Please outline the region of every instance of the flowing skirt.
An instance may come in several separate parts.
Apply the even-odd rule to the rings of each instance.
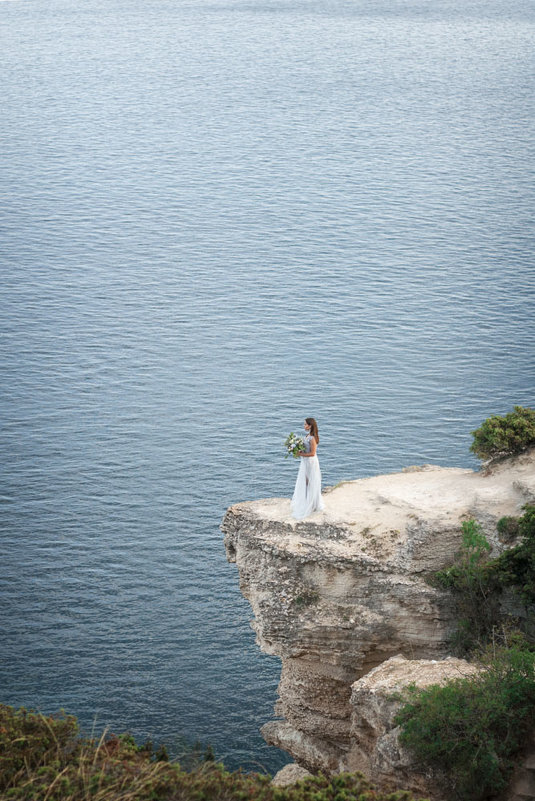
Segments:
[[[320,511],[324,509],[324,504],[321,495],[321,475],[318,456],[311,457],[301,457],[299,470],[291,503],[292,516],[297,519],[302,519],[316,511]]]

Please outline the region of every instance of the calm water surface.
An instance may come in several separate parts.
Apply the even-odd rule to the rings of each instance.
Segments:
[[[271,715],[280,665],[257,650],[235,568],[226,564],[218,526],[229,503],[292,492],[297,464],[284,461],[280,441],[310,413],[318,418],[322,435],[320,457],[325,485],[418,463],[476,466],[469,452],[470,432],[488,415],[535,403],[535,356],[533,233],[534,5],[522,0],[325,0],[321,2],[154,0],[18,0],[0,3],[2,96],[1,266],[2,320],[1,701],[55,711],[62,706],[91,725],[176,744],[178,736],[209,741],[229,766],[260,764],[275,771],[287,756],[264,745],[257,730]]]

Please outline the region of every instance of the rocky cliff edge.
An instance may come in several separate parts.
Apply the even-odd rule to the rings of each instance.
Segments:
[[[345,482],[324,492],[325,509],[298,523],[291,517],[289,500],[277,498],[236,504],[227,510],[222,524],[228,560],[238,565],[241,591],[252,605],[257,642],[265,652],[279,656],[283,662],[275,720],[263,726],[266,741],[290,752],[299,764],[311,770],[335,771],[375,765],[377,758],[366,750],[364,696],[371,697],[368,684],[365,693],[352,689],[354,683],[390,658],[443,661],[448,655],[448,642],[455,625],[451,596],[428,585],[429,574],[450,564],[461,543],[461,521],[473,518],[481,525],[497,556],[504,548],[495,528],[500,517],[521,514],[523,504],[535,502],[535,449],[484,471],[431,466],[411,467],[398,473]],[[399,663],[412,680],[424,669]],[[449,663],[458,672],[459,664]]]

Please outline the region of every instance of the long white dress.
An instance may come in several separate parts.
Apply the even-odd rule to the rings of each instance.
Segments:
[[[292,516],[298,520],[303,519],[316,511],[320,511],[324,509],[324,504],[321,495],[321,474],[318,457],[316,455],[312,457],[300,457],[300,463],[299,470],[291,503]],[[307,454],[311,450],[310,435],[307,435],[304,440]]]

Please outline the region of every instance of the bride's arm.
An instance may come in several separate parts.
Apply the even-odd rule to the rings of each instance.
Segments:
[[[300,456],[305,457],[312,457],[316,455],[317,443],[314,437],[312,435],[310,438],[310,451],[307,453],[301,453]]]

